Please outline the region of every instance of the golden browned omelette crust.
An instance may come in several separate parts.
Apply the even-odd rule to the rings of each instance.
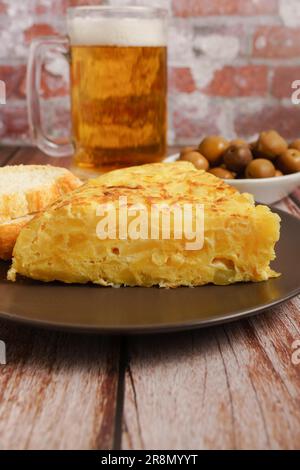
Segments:
[[[0,225],[0,259],[7,260],[11,260],[12,256],[13,249],[18,236],[21,230],[35,215],[31,215],[20,218],[14,220],[9,223]]]
[[[263,281],[275,276],[269,265],[275,257],[274,245],[279,240],[280,218],[264,206],[255,206],[252,196],[240,193],[223,181],[206,172],[197,170],[189,163],[182,162],[171,164],[154,164],[114,171],[92,180],[77,190],[61,199],[45,212],[32,221],[22,230],[15,247],[13,264],[9,274],[9,279],[14,280],[17,273],[32,278],[48,282],[58,280],[68,283],[84,283],[91,282],[102,285],[152,286],[157,285],[162,287],[195,286],[211,283],[222,285],[243,281]],[[99,204],[110,203],[117,207],[120,196],[126,196],[129,204],[141,203],[149,207],[154,203],[181,204],[186,203],[205,204],[205,237],[203,249],[194,251],[186,250],[185,240],[132,240],[99,240],[95,232],[100,218],[96,215]]]

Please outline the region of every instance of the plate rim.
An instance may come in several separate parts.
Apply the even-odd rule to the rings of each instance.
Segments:
[[[33,320],[17,315],[0,312],[0,319],[16,324],[38,328],[46,330],[67,332],[76,334],[81,333],[88,334],[121,336],[126,335],[127,336],[141,335],[162,334],[189,331],[217,326],[230,323],[258,315],[263,313],[267,310],[281,305],[294,298],[300,295],[300,287],[281,299],[266,304],[262,307],[255,307],[242,312],[216,317],[210,319],[194,321],[190,321],[186,323],[154,325],[144,326],[135,325],[131,326],[106,327],[73,325],[39,320]]]

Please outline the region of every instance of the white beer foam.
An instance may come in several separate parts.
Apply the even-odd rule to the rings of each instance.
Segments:
[[[68,20],[68,31],[72,45],[106,45],[130,47],[130,46],[137,47],[143,46],[146,47],[159,47],[167,45],[167,37],[165,23],[163,19],[121,18],[84,18],[76,17]]]

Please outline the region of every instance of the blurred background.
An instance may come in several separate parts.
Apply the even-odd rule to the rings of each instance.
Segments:
[[[33,38],[45,35],[61,35],[66,33],[65,22],[66,9],[70,6],[107,4],[112,5],[155,5],[167,7],[170,12],[169,57],[169,117],[170,123],[169,144],[186,144],[198,142],[203,134],[220,133],[227,137],[242,136],[250,139],[262,129],[274,128],[290,139],[300,137],[300,105],[293,105],[291,101],[291,83],[300,78],[300,0],[146,0],[142,1],[110,0],[0,0],[0,79],[7,83],[7,105],[0,105],[0,142],[6,144],[29,143],[26,103],[26,64],[29,44]],[[42,100],[47,122],[46,132],[57,137],[66,135],[69,131],[68,65],[66,60],[49,57],[45,65],[42,82]]]

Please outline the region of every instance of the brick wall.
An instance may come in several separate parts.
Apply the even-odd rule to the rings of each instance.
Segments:
[[[300,77],[300,0],[165,0],[155,1],[103,0],[104,4],[157,4],[169,8],[172,17],[170,22],[169,73],[170,128],[169,139],[171,143],[195,143],[205,133],[221,133],[229,137],[240,135],[251,139],[261,128],[276,128],[289,138],[300,137],[300,106],[291,104],[291,82]],[[65,11],[69,4],[100,4],[100,0],[0,0],[0,79],[7,83],[7,105],[0,105],[0,142],[28,141],[28,129],[26,113],[25,75],[28,46],[32,38],[40,35],[65,34]],[[55,129],[56,135],[67,134],[69,120],[67,91],[68,85],[66,64],[61,60],[49,60],[46,64],[43,80],[43,101],[46,117],[46,131]]]

